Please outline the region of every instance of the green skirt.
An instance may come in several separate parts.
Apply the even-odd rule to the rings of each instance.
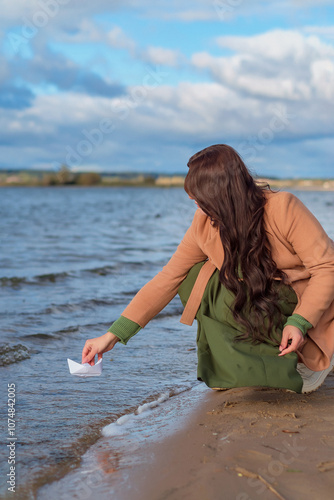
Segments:
[[[236,342],[235,337],[244,333],[244,329],[234,320],[230,307],[233,302],[233,294],[222,285],[219,280],[219,273],[218,268],[213,274],[206,287],[196,318],[198,324],[197,337],[197,346],[198,364],[197,375],[198,379],[205,382],[208,387],[217,388],[226,388],[258,386],[289,389],[300,393],[302,388],[302,378],[296,370],[297,356],[295,352],[279,357],[279,346],[271,341],[253,345],[250,340]],[[297,302],[297,298],[291,287],[282,284],[279,289],[279,306],[282,312],[282,318],[275,323],[275,336],[280,340],[287,317],[291,315]],[[200,270],[204,262],[194,265],[180,286],[178,292],[182,302],[185,306]]]

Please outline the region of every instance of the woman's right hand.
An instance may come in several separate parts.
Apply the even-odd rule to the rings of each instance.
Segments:
[[[82,354],[82,363],[89,363],[90,365],[94,365],[95,361],[94,359],[96,354],[98,354],[98,360],[102,359],[103,353],[107,352],[113,348],[115,344],[119,341],[119,338],[112,333],[108,331],[107,333],[99,337],[92,339],[87,340],[83,349]]]

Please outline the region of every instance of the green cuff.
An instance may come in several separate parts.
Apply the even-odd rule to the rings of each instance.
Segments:
[[[288,318],[284,326],[284,327],[290,325],[290,326],[294,326],[298,328],[302,331],[303,335],[305,336],[308,330],[314,326],[309,322],[302,316],[298,314],[293,314],[292,316],[288,317]]]
[[[126,345],[130,338],[132,337],[141,330],[141,326],[129,319],[121,315],[111,326],[108,331],[112,333],[117,336],[122,344]]]

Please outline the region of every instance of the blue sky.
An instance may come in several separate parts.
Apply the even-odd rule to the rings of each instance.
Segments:
[[[323,0],[215,0],[171,1],[95,0],[89,3],[78,0],[2,0],[0,72],[0,169],[23,168],[56,170],[64,163],[74,170],[153,172],[162,173],[185,173],[189,157],[202,148],[214,143],[226,143],[236,147],[253,173],[282,177],[334,177],[333,157],[334,149],[334,2]]]

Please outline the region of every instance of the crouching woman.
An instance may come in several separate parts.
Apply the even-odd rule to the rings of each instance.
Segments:
[[[188,163],[189,170],[185,180],[185,190],[198,207],[192,223],[174,254],[164,268],[140,290],[106,334],[86,341],[82,354],[82,362],[93,364],[96,353],[99,359],[119,341],[124,344],[164,308],[178,292],[185,307],[180,321],[190,325],[196,317],[197,322],[198,378],[214,389],[259,386],[288,389],[297,392],[312,392],[322,384],[334,364],[334,244],[317,220],[296,196],[287,192],[273,192],[268,185],[258,185],[235,150],[227,145],[220,144],[208,147],[191,157]]]

